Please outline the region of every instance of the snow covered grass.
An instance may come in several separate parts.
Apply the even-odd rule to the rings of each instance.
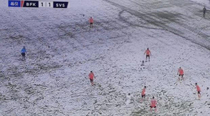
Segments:
[[[209,20],[201,17],[199,9],[201,6],[186,0],[179,0],[175,1],[165,0],[144,0],[140,1],[134,0],[123,0],[107,1],[97,0],[93,1],[83,0],[70,0],[70,9],[58,9],[40,8],[36,9],[20,8],[7,8],[1,4],[0,10],[0,25],[0,42],[1,49],[0,56],[0,115],[19,116],[35,116],[39,115],[72,116],[144,116],[156,115],[165,116],[172,116],[176,115],[181,116],[191,115],[206,116],[210,114],[209,110],[210,104],[210,93],[207,87],[209,87],[210,63],[209,30]],[[157,114],[149,112],[150,99],[153,95],[158,101],[157,110]],[[145,63],[145,66],[140,66],[142,60],[145,60],[144,52],[148,46],[152,52],[151,61]],[[177,71],[180,66],[184,69],[185,73],[183,82],[178,81]],[[91,86],[88,77],[90,70],[96,74],[95,86]],[[26,61],[21,61],[20,51],[22,46],[26,46],[27,52]],[[145,85],[147,86],[146,93],[146,100],[140,103],[141,91]],[[197,99],[195,84],[197,82],[201,89],[202,100]],[[95,21],[94,28],[90,29],[88,24],[88,20],[91,15]],[[131,103],[126,105],[127,100],[126,96],[129,92],[132,96]],[[0,1],[0,3],[4,3],[6,1]]]
[[[210,1],[208,0],[190,0],[198,3],[199,3],[205,6],[209,6],[210,5]]]

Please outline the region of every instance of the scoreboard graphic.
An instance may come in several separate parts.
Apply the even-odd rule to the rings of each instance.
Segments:
[[[28,8],[26,7],[35,8],[43,7],[56,8],[68,8],[68,4],[69,6],[68,2],[53,1],[51,2],[41,1],[37,1],[21,0],[8,0],[8,7],[24,7]]]

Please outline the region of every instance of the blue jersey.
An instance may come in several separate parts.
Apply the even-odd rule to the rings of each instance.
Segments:
[[[21,51],[21,53],[25,53],[26,51],[26,49],[24,47]]]

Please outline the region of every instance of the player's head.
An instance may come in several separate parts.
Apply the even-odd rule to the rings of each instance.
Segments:
[[[197,85],[197,83],[194,84]]]
[[[92,73],[92,71],[89,72]]]
[[[154,95],[153,98],[154,100]]]
[[[149,50],[149,48],[146,49]]]
[[[22,47],[25,48],[25,46]]]
[[[146,86],[143,87],[146,88]]]

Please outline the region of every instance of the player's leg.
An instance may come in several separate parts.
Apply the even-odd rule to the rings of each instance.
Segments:
[[[145,99],[145,95],[146,94],[142,95],[142,97],[140,101],[141,102]]]
[[[90,28],[94,27],[93,26],[93,23],[90,23]]]
[[[179,78],[178,76],[179,81],[181,81],[181,74],[179,74]]]
[[[157,108],[158,107],[154,106],[155,110],[155,112],[157,112]]]
[[[22,60],[25,60],[25,53],[21,53],[22,57]]]
[[[90,79],[91,84],[93,87],[93,79]]]
[[[92,80],[92,87],[94,85],[93,78]]]
[[[182,80],[184,80],[184,76],[183,78],[184,74],[181,75]]]
[[[153,107],[151,106],[150,106],[150,110],[151,112]]]
[[[25,59],[25,52],[24,54],[24,61]]]
[[[149,60],[150,62],[150,55],[148,55]]]
[[[146,63],[147,61],[148,55],[146,55]]]
[[[201,96],[200,91],[198,91],[198,97],[200,100]]]

